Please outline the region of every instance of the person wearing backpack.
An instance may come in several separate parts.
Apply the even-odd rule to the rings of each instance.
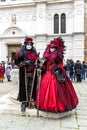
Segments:
[[[82,81],[81,77],[82,71],[82,66],[80,61],[78,59],[75,64],[75,71],[77,82],[81,82]]]

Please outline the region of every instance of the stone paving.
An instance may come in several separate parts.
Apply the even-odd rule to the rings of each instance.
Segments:
[[[40,117],[37,117],[37,110],[35,109],[31,110],[27,109],[26,113],[22,114],[20,110],[20,103],[18,102],[13,102],[11,98],[12,97],[13,97],[17,98],[18,90],[18,85],[17,83],[12,81],[13,82],[7,82],[5,79],[4,83],[0,83],[0,130],[87,130],[87,80],[80,83],[73,83],[79,99],[79,103],[76,109],[70,113],[60,114],[43,113],[41,112],[39,113]]]

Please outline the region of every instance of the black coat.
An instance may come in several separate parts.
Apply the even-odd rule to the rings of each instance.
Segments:
[[[34,47],[30,52],[28,52],[29,53],[33,55],[34,56],[29,57],[28,60],[30,60],[30,64],[25,64],[25,65],[20,67],[20,64],[22,60],[23,62],[26,58],[27,60],[27,51],[23,48],[24,49],[21,49],[16,53],[15,64],[19,66],[19,90],[18,99],[19,101],[24,102],[24,101],[27,102],[28,101],[28,97],[27,84],[26,86],[27,82],[26,73],[29,73],[25,71],[27,70],[25,69],[28,69],[30,74],[32,72],[33,74],[35,69],[34,66],[35,62],[37,58],[37,53]],[[32,97],[35,101],[36,94],[37,80],[37,79],[35,74],[35,78],[33,92]],[[32,77],[33,79],[33,76]]]

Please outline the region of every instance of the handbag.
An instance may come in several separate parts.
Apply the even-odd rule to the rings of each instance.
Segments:
[[[57,79],[60,83],[64,83],[66,80],[65,76],[61,73],[61,75],[60,73],[57,77]]]

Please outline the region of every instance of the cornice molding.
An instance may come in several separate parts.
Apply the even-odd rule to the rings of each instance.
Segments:
[[[40,36],[53,37],[55,37],[62,36],[60,37],[65,36],[72,36],[80,34],[83,34],[84,36],[84,32],[75,32],[70,34],[63,33],[65,34],[36,34],[35,37]]]
[[[47,0],[47,3],[53,4],[54,3],[62,3],[73,2],[73,0]]]
[[[8,8],[12,8],[21,7],[34,6],[39,3],[43,3],[50,4],[62,3],[73,2],[73,0],[36,0],[32,2],[13,2],[15,3],[11,2],[9,3],[8,1],[3,3],[1,1],[0,4],[0,9],[4,9],[5,7],[5,9]]]
[[[15,3],[17,4],[8,3],[8,2],[4,4],[0,4],[0,9],[2,9],[6,8],[4,9],[9,8],[15,8],[18,7],[16,8],[21,7],[34,6],[35,6],[35,2],[29,3],[28,2],[24,3]]]
[[[34,0],[35,3],[41,3],[45,2],[46,4],[47,0]]]
[[[34,0],[34,2],[41,3],[41,2],[54,3],[61,3],[64,2],[62,3],[67,2],[73,2],[73,0]]]

